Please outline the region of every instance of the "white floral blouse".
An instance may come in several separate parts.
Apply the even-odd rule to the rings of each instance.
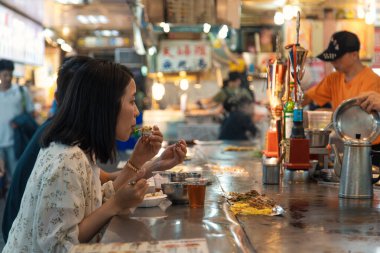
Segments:
[[[102,204],[102,197],[107,198],[114,193],[113,185],[111,180],[102,186],[99,178],[100,170],[98,166],[77,146],[69,146],[55,143],[51,143],[51,145],[47,148],[40,150],[36,163],[27,184],[22,200],[20,210],[12,226],[7,243],[3,249],[3,253],[12,252],[68,252],[72,246],[79,243],[78,238],[79,231],[78,224]]]

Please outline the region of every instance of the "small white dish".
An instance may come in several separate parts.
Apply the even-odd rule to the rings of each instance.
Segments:
[[[166,194],[163,194],[161,195],[149,197],[145,197],[142,203],[140,203],[138,207],[154,207],[159,205],[167,196]]]

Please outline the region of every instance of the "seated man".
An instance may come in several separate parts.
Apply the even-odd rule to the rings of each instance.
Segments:
[[[226,106],[230,108],[230,112],[223,122],[221,126],[221,130],[220,134],[219,139],[226,140],[247,140],[256,135],[257,129],[252,120],[253,108],[253,102],[248,98],[243,96],[242,98],[233,97],[227,101]]]

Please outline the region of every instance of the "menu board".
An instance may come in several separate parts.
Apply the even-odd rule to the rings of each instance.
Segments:
[[[3,6],[0,5],[0,58],[4,58],[12,60],[16,62],[35,65],[42,65],[44,57],[44,44],[43,27]]]
[[[160,50],[157,57],[157,67],[158,71],[163,72],[193,71],[203,71],[207,69],[211,66],[211,51],[209,43],[206,41],[177,40],[167,40],[161,42],[160,46]]]

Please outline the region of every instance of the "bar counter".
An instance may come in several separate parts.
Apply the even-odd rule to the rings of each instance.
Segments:
[[[338,197],[339,184],[330,183],[319,183],[315,182],[290,184],[282,182],[278,185],[263,185],[261,180],[262,172],[261,160],[253,157],[251,152],[225,152],[224,148],[232,143],[224,143],[212,145],[195,145],[193,159],[186,164],[190,167],[201,167],[205,176],[212,180],[212,185],[207,186],[205,208],[191,209],[186,205],[172,205],[164,211],[157,207],[151,208],[139,208],[130,216],[119,216],[112,219],[102,239],[102,243],[117,242],[129,242],[180,239],[199,238],[205,238],[210,252],[335,252],[380,252],[380,197],[379,190],[375,188],[373,200],[342,199]],[[224,195],[231,191],[244,192],[254,189],[272,198],[285,209],[285,214],[281,216],[246,216],[240,215],[234,216],[229,210],[229,206]],[[239,175],[212,171],[205,163],[216,163],[222,166],[236,165],[246,169],[246,173]],[[250,143],[242,142],[232,144],[245,145]]]

